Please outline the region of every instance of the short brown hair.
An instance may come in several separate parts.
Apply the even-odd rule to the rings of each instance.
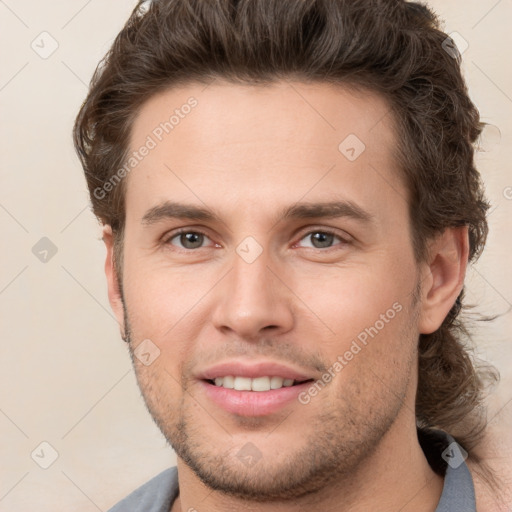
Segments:
[[[479,256],[487,237],[486,203],[480,176],[474,164],[474,145],[483,127],[476,108],[470,99],[460,67],[461,59],[433,12],[422,4],[399,0],[156,0],[139,3],[94,75],[88,96],[79,113],[74,130],[74,141],[86,175],[94,213],[105,223],[112,226],[116,242],[116,259],[119,274],[125,214],[125,179],[102,199],[93,192],[110,180],[126,159],[132,122],[144,102],[159,91],[187,83],[208,83],[217,77],[235,83],[266,84],[285,79],[336,84],[378,93],[389,102],[397,133],[396,158],[408,190],[413,244],[417,261],[424,261],[427,241],[448,227],[469,226],[470,262]],[[468,450],[478,443],[484,429],[483,394],[485,381],[498,378],[491,367],[478,368],[469,355],[465,327],[459,316],[462,305],[462,292],[441,327],[433,334],[421,335],[419,341],[419,380],[416,405],[416,415],[419,429],[440,428],[449,432]]]

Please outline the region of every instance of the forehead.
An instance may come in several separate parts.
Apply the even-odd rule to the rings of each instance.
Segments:
[[[375,93],[322,83],[283,82],[263,86],[242,85],[219,82],[210,85],[192,84],[167,90],[152,97],[142,106],[132,127],[129,154],[144,153],[127,177],[126,199],[127,217],[136,213],[140,219],[146,209],[174,195],[186,196],[189,202],[198,203],[200,198],[207,198],[213,207],[220,207],[230,201],[246,204],[272,198],[279,210],[286,203],[298,201],[298,195],[340,192],[373,202],[368,184],[381,187],[381,200],[391,193],[404,192],[392,153],[396,143],[390,107],[384,99]],[[386,182],[388,191],[382,188]]]
[[[390,106],[382,96],[365,89],[317,82],[309,83],[281,81],[267,85],[234,84],[221,81],[208,85],[193,83],[163,91],[154,95],[144,102],[132,127],[130,145],[133,150],[150,134],[158,142],[171,137],[178,145],[187,142],[195,147],[203,146],[209,141],[210,145],[235,143],[250,136],[254,142],[261,138],[268,143],[273,135],[278,135],[275,144],[290,137],[302,137],[296,142],[326,138],[326,145],[338,141],[344,132],[357,134],[372,147],[393,141],[392,116]],[[194,135],[194,140],[190,140],[189,135]]]

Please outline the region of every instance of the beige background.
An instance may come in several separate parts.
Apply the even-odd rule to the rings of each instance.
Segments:
[[[0,275],[1,346],[0,401],[0,511],[105,511],[127,493],[176,461],[175,456],[145,410],[131,368],[130,360],[109,307],[103,270],[104,250],[98,225],[89,208],[89,200],[82,172],[70,141],[72,124],[97,61],[104,55],[135,4],[132,0],[101,1],[97,0],[0,0],[2,54],[0,81],[1,126],[0,139],[0,225],[2,236]],[[458,31],[470,45],[463,55],[470,92],[485,121],[492,124],[481,141],[486,151],[477,157],[493,208],[488,246],[481,260],[468,273],[468,296],[485,313],[504,315],[475,332],[479,354],[497,366],[503,378],[490,400],[489,417],[494,434],[493,461],[503,463],[512,460],[512,272],[510,264],[512,213],[512,145],[511,0],[437,0],[429,2],[446,21],[446,32]],[[58,251],[44,264],[31,251],[42,237],[49,237]],[[60,46],[45,60],[30,47],[33,40],[39,52],[51,50],[51,37],[39,35],[46,30]],[[47,470],[37,465],[51,462],[51,449],[39,443],[48,442],[59,456]]]

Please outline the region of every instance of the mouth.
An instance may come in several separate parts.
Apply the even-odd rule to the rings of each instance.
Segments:
[[[208,400],[215,406],[232,415],[246,417],[269,417],[299,403],[299,395],[307,390],[313,379],[299,380],[285,379],[281,377],[260,377],[254,378],[228,376],[212,379],[199,379],[202,391]]]
[[[201,391],[214,407],[218,407],[228,413],[240,416],[265,416],[280,412],[287,407],[291,407],[298,402],[298,396],[308,388],[314,380],[311,373],[305,373],[300,369],[288,364],[277,361],[263,360],[251,360],[247,359],[228,360],[198,371],[195,376],[199,383]]]
[[[204,379],[204,382],[217,387],[221,387],[225,389],[231,389],[237,391],[250,391],[259,393],[266,392],[273,390],[278,390],[287,387],[292,387],[306,383],[313,382],[313,379],[292,379],[279,376],[264,376],[252,378],[248,377],[227,375],[229,376],[217,377],[214,379]]]

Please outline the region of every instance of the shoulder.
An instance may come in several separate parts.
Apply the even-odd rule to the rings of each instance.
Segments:
[[[178,494],[178,480],[177,467],[172,467],[165,470],[135,490],[122,500],[111,508],[108,512],[168,512],[171,506]]]
[[[508,475],[505,483],[502,475],[496,472],[496,465],[494,460],[492,466],[487,462],[483,468],[482,463],[473,461],[467,461],[468,466],[473,478],[475,488],[477,507],[478,512],[512,512],[512,475]],[[490,480],[489,475],[489,469],[493,473]],[[499,479],[497,484],[496,478]]]
[[[482,512],[512,512],[512,446],[510,442],[510,437],[507,432],[493,426],[493,428],[488,428],[482,442],[472,450],[477,452],[479,460],[468,459],[467,463],[473,477],[477,499],[477,511]]]

